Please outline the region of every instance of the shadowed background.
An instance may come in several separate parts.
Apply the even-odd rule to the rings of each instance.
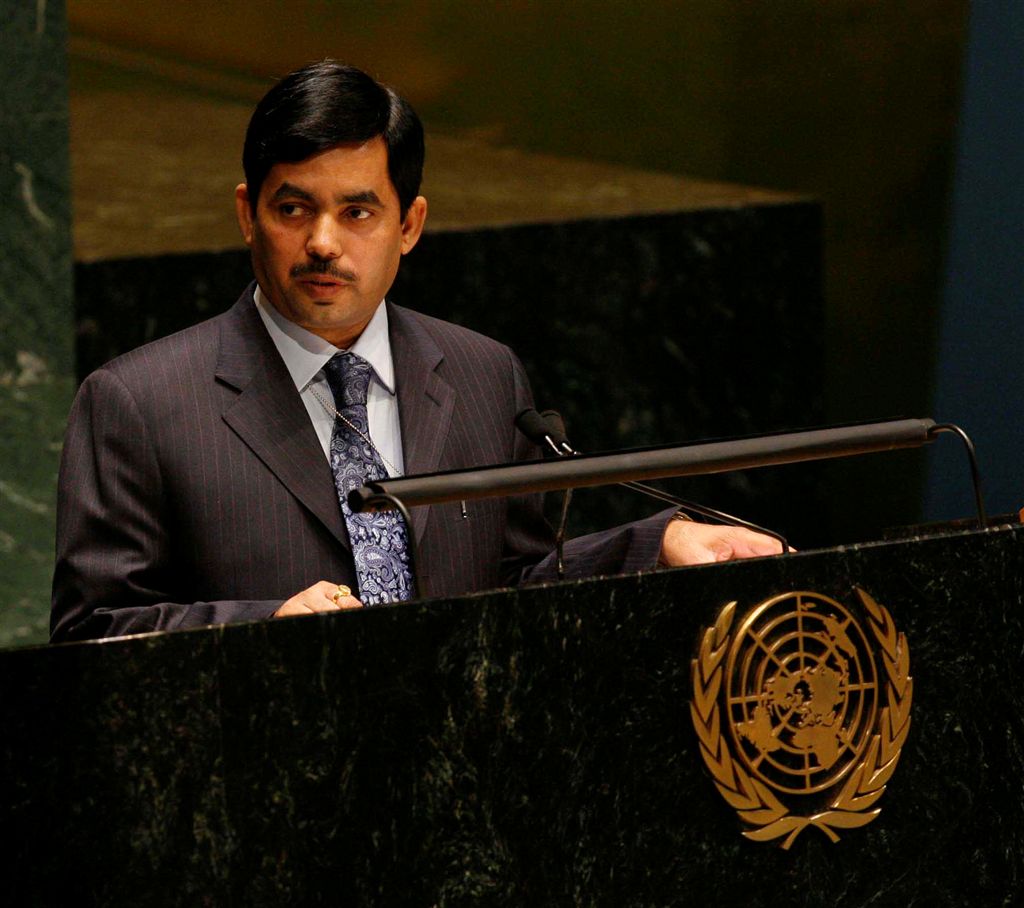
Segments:
[[[823,327],[813,350],[779,349],[778,357],[808,357],[806,397],[827,422],[931,414],[964,46],[968,38],[967,4],[942,0],[895,5],[863,2],[615,2],[340,2],[173,4],[164,2],[69,0],[66,13],[74,251],[80,285],[96,278],[98,263],[142,257],[206,253],[240,248],[231,205],[244,126],[252,104],[276,77],[313,58],[332,56],[358,64],[407,95],[424,118],[429,137],[427,183],[434,230],[458,232],[480,224],[556,222],[569,204],[582,218],[657,211],[660,196],[698,206],[707,183],[658,183],[675,175],[817,197],[824,210]],[[19,420],[2,452],[4,513],[0,518],[0,642],[43,640],[56,452],[75,373],[69,367],[71,292],[62,263],[47,293],[23,293],[27,282],[15,268],[0,288],[0,315],[8,328],[0,339],[1,406]],[[837,464],[815,476],[827,504],[798,545],[821,545],[875,536],[884,526],[921,520],[926,460],[918,453]],[[23,18],[23,32],[4,31],[12,54],[37,52],[37,81],[50,89],[55,120],[26,151],[36,148],[51,169],[52,218],[68,200],[60,175],[64,21],[59,3],[46,7],[49,30],[13,0],[0,2]],[[632,427],[634,444],[681,441],[686,430],[655,420]],[[23,175],[7,156],[4,188],[31,222]],[[939,494],[928,517],[964,516],[966,496],[951,504]],[[587,390],[542,384],[550,407]],[[5,103],[5,145],[12,147],[18,110]],[[580,447],[595,448],[598,432],[583,425],[574,428]],[[511,149],[588,162],[565,167]],[[771,195],[733,188],[731,197],[770,203]],[[1005,511],[1019,504],[1005,488],[991,505]],[[0,95],[8,103],[21,88],[11,79]],[[581,310],[575,317],[591,331],[602,327]],[[743,368],[722,350],[720,370]],[[972,424],[968,412],[934,414]],[[523,307],[520,321],[544,317]],[[5,220],[5,237],[24,229]],[[39,312],[54,312],[57,332]],[[602,250],[614,269],[616,249]],[[797,426],[757,425],[763,431]],[[751,428],[738,418],[735,433]]]

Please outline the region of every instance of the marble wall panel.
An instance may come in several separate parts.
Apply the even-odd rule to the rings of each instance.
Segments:
[[[54,500],[60,442],[74,384],[67,85],[65,8],[63,2],[30,3],[0,0],[0,173],[0,363],[0,646],[45,640],[47,636],[50,575],[52,571]]]

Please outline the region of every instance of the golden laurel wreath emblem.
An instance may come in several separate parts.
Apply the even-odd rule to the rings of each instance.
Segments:
[[[749,828],[742,835],[761,843],[781,839],[781,847],[787,850],[806,827],[816,827],[835,843],[840,839],[836,830],[863,827],[880,815],[876,806],[894,771],[909,730],[913,685],[909,670],[909,650],[904,634],[897,631],[887,609],[858,587],[870,635],[842,604],[815,592],[792,592],[773,597],[754,607],[735,627],[737,601],[723,607],[714,626],[704,629],[697,658],[692,661],[693,696],[691,714],[704,761],[719,792]]]

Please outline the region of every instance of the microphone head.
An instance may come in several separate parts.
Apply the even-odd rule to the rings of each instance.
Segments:
[[[551,410],[546,410],[539,414],[544,423],[546,434],[549,435],[556,446],[561,447],[564,445],[569,446],[566,428],[563,418],[557,411]]]
[[[547,437],[549,433],[549,428],[544,418],[533,408],[528,408],[523,410],[515,417],[514,422],[517,428],[532,442],[543,447],[547,447]]]

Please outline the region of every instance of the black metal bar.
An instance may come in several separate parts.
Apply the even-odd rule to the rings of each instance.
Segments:
[[[726,441],[671,446],[608,454],[587,455],[559,460],[492,466],[478,469],[392,479],[371,483],[350,493],[348,502],[353,511],[361,511],[374,497],[383,494],[393,495],[410,507],[452,501],[533,493],[630,481],[719,473],[735,470],[833,458],[921,446],[933,440],[933,419],[903,419],[877,423],[802,431]]]

